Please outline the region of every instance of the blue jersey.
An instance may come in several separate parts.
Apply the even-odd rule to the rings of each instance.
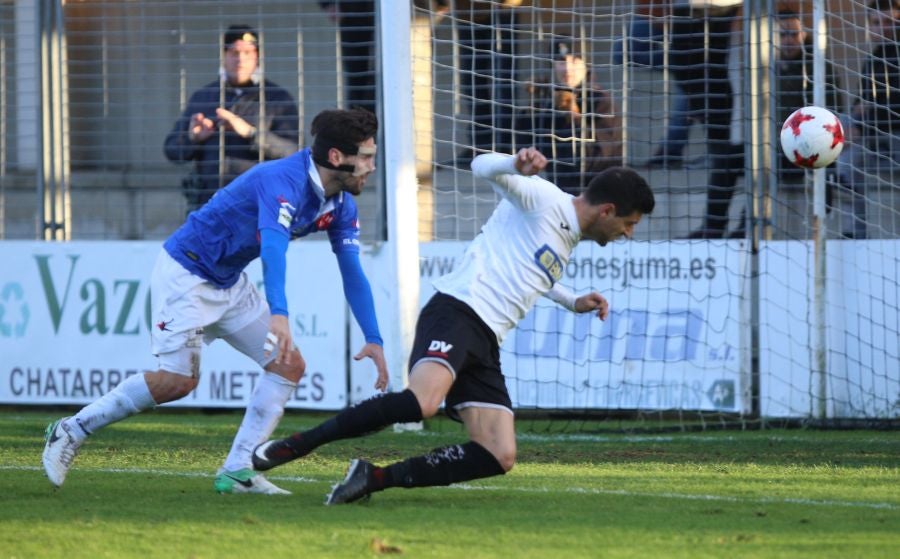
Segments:
[[[197,211],[191,213],[186,221],[164,244],[165,250],[187,270],[221,288],[233,287],[246,266],[260,255],[260,230],[267,229],[276,231],[291,239],[302,237],[317,231],[327,231],[334,253],[359,252],[359,236],[358,213],[353,197],[342,192],[325,199],[323,187],[310,177],[311,157],[309,147],[283,159],[259,164],[237,178]]]

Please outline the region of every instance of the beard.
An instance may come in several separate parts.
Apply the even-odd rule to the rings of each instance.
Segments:
[[[367,174],[358,176],[351,173],[346,173],[339,179],[341,184],[341,190],[349,193],[355,196],[359,195],[362,191],[369,174]]]

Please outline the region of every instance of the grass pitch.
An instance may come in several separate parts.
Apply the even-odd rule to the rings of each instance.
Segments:
[[[45,478],[40,462],[45,424],[65,413],[0,408],[0,558],[228,558],[369,557],[382,556],[473,558],[667,557],[792,558],[897,557],[900,549],[900,436],[899,432],[781,430],[652,435],[566,435],[531,420],[520,423],[518,465],[505,476],[445,488],[395,489],[373,495],[369,503],[327,507],[321,503],[332,484],[342,478],[350,458],[363,457],[382,464],[465,439],[462,429],[445,420],[431,421],[423,432],[391,433],[330,444],[311,456],[269,472],[269,479],[294,493],[290,496],[218,495],[212,491],[213,473],[223,460],[241,417],[240,413],[205,414],[171,410],[146,413],[106,428],[86,442],[62,489],[54,489]],[[287,414],[275,436],[310,427],[328,415]]]

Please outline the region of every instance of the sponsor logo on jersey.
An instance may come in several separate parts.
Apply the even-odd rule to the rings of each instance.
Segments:
[[[173,319],[167,320],[169,321],[164,320],[160,321],[156,326],[161,331],[172,331],[168,326],[175,320]]]
[[[564,267],[558,256],[549,246],[545,244],[535,253],[535,261],[541,270],[546,274],[552,285],[559,281],[562,277]]]
[[[426,355],[430,356],[439,357],[446,359],[448,356],[448,352],[452,349],[453,345],[443,341],[439,340],[432,340],[427,351],[426,350]]]
[[[326,229],[330,227],[334,220],[334,212],[328,212],[319,217],[316,221],[316,228],[321,231]]]
[[[293,214],[297,209],[287,201],[283,196],[279,195],[277,198],[280,208],[278,214],[278,224],[286,228],[289,228],[293,218]]]
[[[288,200],[281,195],[278,195],[277,200],[280,206],[287,209],[291,212],[293,212],[297,209],[292,205],[290,204]]]

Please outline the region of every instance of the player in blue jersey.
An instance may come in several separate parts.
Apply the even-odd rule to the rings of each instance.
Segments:
[[[251,451],[270,436],[280,420],[285,404],[305,372],[305,361],[293,343],[285,293],[286,254],[289,240],[326,230],[338,263],[347,300],[367,342],[354,359],[372,358],[378,373],[376,389],[385,390],[388,376],[370,285],[360,265],[358,215],[353,196],[360,193],[375,166],[377,119],[370,111],[356,109],[323,111],[312,121],[313,146],[282,159],[258,165],[234,180],[197,211],[164,243],[151,277],[151,304],[154,321],[150,346],[159,361],[159,370],[129,377],[118,386],[71,417],[60,419],[48,426],[42,463],[53,485],[61,486],[83,440],[100,428],[160,404],[184,398],[199,382],[202,347],[219,337],[261,365],[267,371],[261,376],[229,453],[213,484],[219,493],[244,493],[287,494],[251,468]],[[257,257],[262,259],[265,301],[247,277],[245,267]]]

